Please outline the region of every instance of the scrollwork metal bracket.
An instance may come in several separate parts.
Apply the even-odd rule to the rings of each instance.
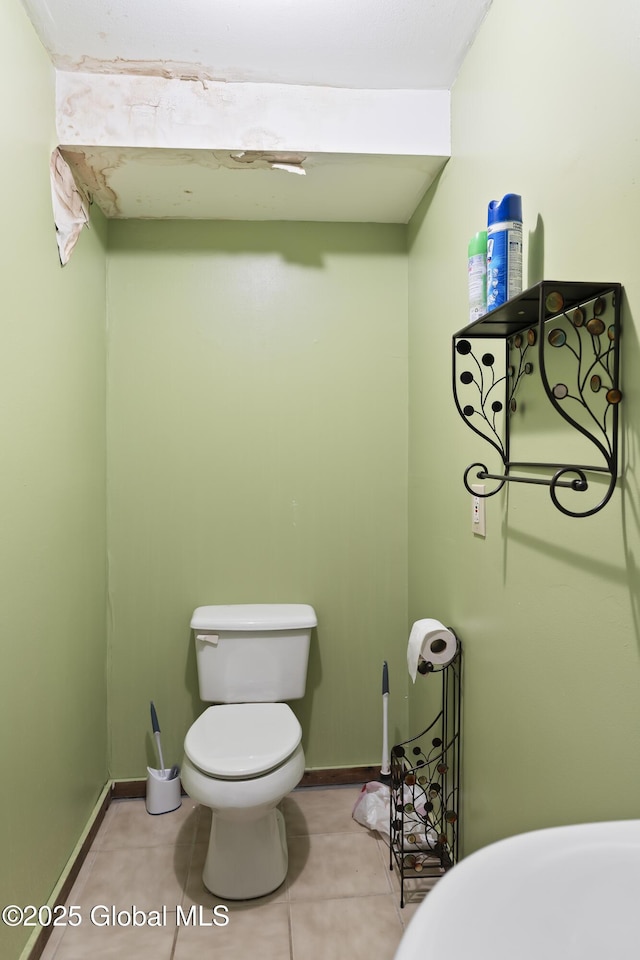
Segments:
[[[475,496],[493,497],[510,481],[548,486],[552,504],[566,516],[585,517],[596,513],[608,503],[614,491],[618,472],[618,411],[622,395],[619,385],[619,360],[622,285],[543,281],[453,335],[453,391],[457,409],[465,423],[495,449],[502,463],[502,472],[492,474],[484,463],[472,463],[465,471],[463,481],[467,490]],[[517,393],[523,379],[537,370],[547,397],[558,414],[594,446],[601,461],[595,464],[518,461],[510,459],[510,431],[518,406]],[[561,500],[562,492],[586,493],[591,481],[596,475],[607,478],[606,490],[597,504],[575,509]],[[482,495],[472,488],[471,476],[478,480],[493,480],[497,485]],[[553,354],[568,362],[570,376],[555,377]],[[501,341],[501,350],[487,350],[487,341]],[[522,475],[523,470],[537,475]]]

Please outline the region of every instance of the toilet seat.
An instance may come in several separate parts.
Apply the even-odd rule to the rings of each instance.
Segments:
[[[246,779],[264,774],[278,766],[290,757],[301,742],[302,732],[299,722],[290,707],[283,703],[242,703],[238,704],[221,704],[209,707],[194,723],[187,733],[184,744],[185,754],[198,769],[209,776],[224,779]]]

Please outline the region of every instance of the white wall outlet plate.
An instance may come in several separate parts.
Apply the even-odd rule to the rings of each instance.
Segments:
[[[481,537],[486,537],[486,527],[485,498],[480,495],[485,493],[485,484],[472,484],[471,489],[475,492],[472,496],[472,533]]]

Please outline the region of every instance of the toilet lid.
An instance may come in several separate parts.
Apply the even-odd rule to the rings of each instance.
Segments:
[[[187,733],[184,746],[186,755],[193,764],[205,773],[222,778],[247,778],[261,774],[273,769],[289,757],[300,743],[302,732],[299,722],[290,707],[283,703],[245,703],[241,704],[223,704],[210,707],[196,720]]]

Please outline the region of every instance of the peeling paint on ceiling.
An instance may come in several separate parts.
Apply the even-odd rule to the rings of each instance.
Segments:
[[[22,0],[36,31],[56,70],[56,122],[61,156],[67,159],[76,181],[108,217],[174,217],[405,222],[450,154],[449,92],[468,49],[491,4],[491,0],[291,0],[180,0]]]
[[[85,184],[92,201],[110,218],[248,220],[283,220],[349,222],[407,223],[423,194],[425,183],[430,183],[446,163],[446,158],[403,156],[328,154],[307,154],[304,163],[307,176],[294,176],[275,171],[264,161],[255,166],[240,163],[232,158],[231,152],[200,150],[147,150],[85,146],[61,150],[79,182]]]
[[[77,185],[69,165],[58,149],[52,152],[50,160],[50,173],[52,200],[55,228],[60,260],[63,266],[68,262],[82,229],[89,223],[89,203],[87,198]]]
[[[229,159],[237,168],[256,169],[263,168],[280,170],[304,175],[306,173],[303,164],[306,159],[305,155],[288,152],[271,152],[251,150],[229,153]]]

